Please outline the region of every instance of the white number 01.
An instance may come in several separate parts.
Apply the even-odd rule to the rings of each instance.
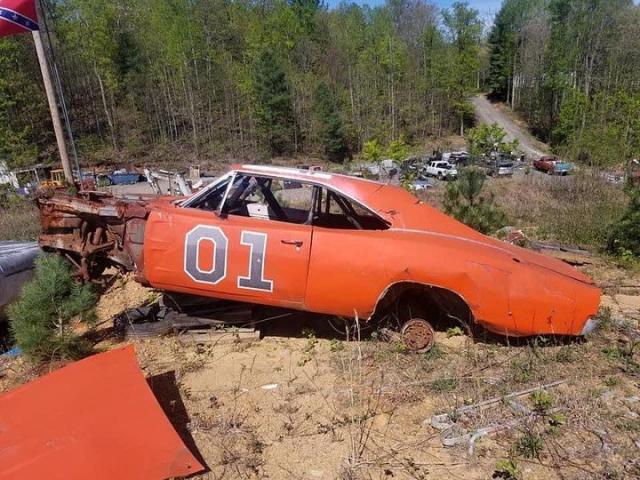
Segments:
[[[228,239],[220,227],[198,225],[187,233],[185,240],[184,255],[184,270],[195,282],[216,285],[226,277],[227,269]],[[237,288],[273,292],[273,281],[264,278],[264,269],[267,240],[267,235],[263,233],[250,231],[241,231],[241,245],[250,247],[248,274],[244,276],[237,276]],[[205,241],[211,242],[213,246],[213,261],[211,269],[207,270],[200,268],[200,244]]]

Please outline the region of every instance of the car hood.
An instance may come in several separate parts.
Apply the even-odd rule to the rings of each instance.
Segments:
[[[557,259],[526,249],[522,248],[482,234],[445,214],[437,209],[421,202],[407,192],[399,192],[397,187],[385,186],[377,191],[375,197],[370,199],[369,206],[375,208],[391,222],[391,230],[419,233],[440,237],[448,237],[454,240],[463,241],[480,248],[492,250],[499,255],[507,255],[519,263],[533,265],[552,272],[589,284],[594,284],[590,278],[575,268]],[[385,196],[389,201],[392,194],[396,208],[391,209],[383,207],[393,203],[385,202]]]

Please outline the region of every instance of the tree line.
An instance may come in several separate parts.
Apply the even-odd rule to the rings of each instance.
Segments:
[[[483,25],[476,11],[461,1],[444,11],[426,0],[390,0],[376,8],[345,2],[330,10],[318,0],[47,0],[40,5],[48,26],[81,160],[87,162],[141,155],[153,151],[181,152],[192,161],[230,156],[322,155],[338,162],[360,151],[366,141],[415,143],[462,131],[473,118],[468,99],[480,82],[480,52]],[[13,165],[35,163],[36,158],[54,158],[54,144],[30,36],[0,38],[0,155]]]
[[[488,37],[489,59],[487,86],[496,97],[507,102],[515,110],[523,114],[529,124],[542,139],[550,142],[558,152],[574,160],[597,166],[604,166],[630,160],[640,155],[640,8],[630,0],[505,0],[495,19],[494,25]]]

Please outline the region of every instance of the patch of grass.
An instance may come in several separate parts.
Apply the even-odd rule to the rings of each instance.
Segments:
[[[627,198],[620,189],[601,178],[597,171],[585,171],[566,177],[559,177],[535,174],[525,176],[512,182],[494,182],[493,186],[498,204],[505,210],[509,218],[517,219],[514,226],[528,228],[535,226],[529,233],[532,237],[553,239],[567,244],[580,245],[601,249],[605,247],[610,231],[611,222],[619,218],[627,205]]]
[[[313,357],[315,353],[315,349],[318,343],[318,341],[313,331],[305,329],[302,333],[307,337],[307,341],[303,349],[303,354],[302,358],[298,362],[298,366],[302,367],[308,363]]]
[[[344,350],[344,344],[340,341],[336,339],[332,339],[330,343],[330,351],[334,353]]]
[[[432,346],[433,347],[423,354],[423,359],[431,361],[436,360],[444,357],[445,353],[440,346],[437,343]]]
[[[12,200],[0,202],[0,241],[13,240],[27,241],[36,240],[40,232],[40,228],[39,211],[34,201],[15,196],[12,196]]]
[[[614,376],[609,376],[604,380],[604,384],[608,387],[613,388],[619,385],[620,384],[620,380],[618,377]]]
[[[510,367],[510,375],[513,381],[519,383],[526,383],[532,380],[534,376],[534,366],[530,359],[521,360],[517,359],[511,362]]]
[[[458,381],[456,378],[445,375],[429,383],[430,389],[436,392],[440,393],[449,392],[455,390],[458,385]]]

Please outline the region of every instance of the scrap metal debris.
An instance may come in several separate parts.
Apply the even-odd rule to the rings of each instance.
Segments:
[[[0,242],[0,310],[18,296],[24,283],[26,283],[32,276],[35,258],[41,252],[36,242]]]
[[[0,479],[98,480],[129,479],[158,480],[191,475],[204,469],[184,444],[165,415],[149,387],[137,363],[133,347],[129,346],[90,357],[62,368],[0,396]]]
[[[471,405],[463,406],[449,413],[434,415],[423,423],[428,423],[434,428],[441,431],[441,441],[443,446],[450,447],[466,443],[468,447],[468,455],[472,457],[475,447],[475,442],[482,437],[494,433],[507,430],[535,417],[536,413],[531,411],[524,405],[520,403],[517,399],[533,392],[545,390],[564,384],[568,380],[560,380],[547,384],[541,385],[506,395],[496,397]],[[501,404],[505,404],[521,415],[513,419],[502,422],[498,422],[472,430],[466,430],[461,424],[477,413]],[[558,412],[558,408],[550,409],[548,413]]]

